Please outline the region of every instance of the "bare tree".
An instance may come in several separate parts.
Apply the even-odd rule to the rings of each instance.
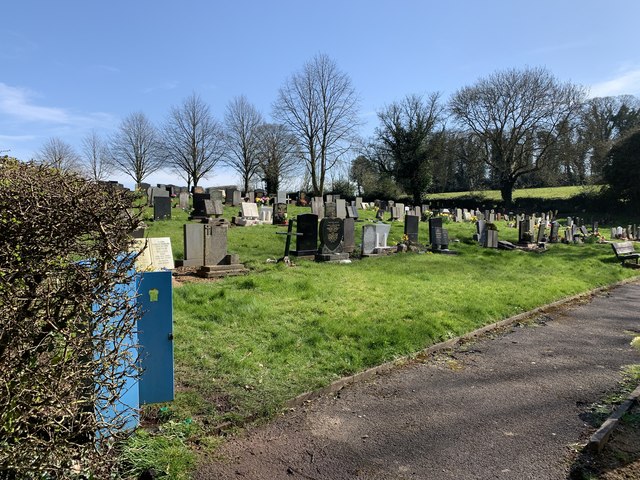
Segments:
[[[91,180],[99,181],[104,180],[113,172],[113,166],[111,162],[109,150],[105,142],[93,129],[88,135],[83,138],[82,143],[82,150],[85,170]]]
[[[241,176],[243,185],[243,191],[247,193],[251,181],[255,176],[259,168],[258,155],[258,130],[264,121],[259,111],[242,95],[231,100],[226,109],[225,118],[225,132],[226,154],[223,162]]]
[[[311,177],[313,191],[315,195],[323,195],[326,174],[351,148],[357,126],[358,98],[348,75],[340,71],[334,61],[324,54],[319,54],[305,64],[302,70],[292,75],[281,88],[273,108],[274,117],[289,128],[296,138],[307,170]]]
[[[258,129],[258,149],[259,167],[268,192],[277,192],[284,177],[291,174],[297,169],[299,156],[295,139],[283,124],[263,124]]]
[[[212,115],[209,106],[195,93],[185,99],[180,106],[171,108],[168,119],[163,128],[163,150],[169,165],[185,179],[190,187],[192,182],[197,187],[201,179],[208,176],[223,156],[224,150],[222,128]]]
[[[542,168],[551,156],[551,151],[558,139],[557,130],[560,125],[566,125],[579,111],[585,93],[582,88],[569,83],[563,84],[544,68],[527,68],[523,70],[515,69],[500,71],[479,80],[474,85],[462,88],[455,93],[450,102],[450,109],[459,122],[482,142],[485,152],[484,159],[498,179],[503,200],[509,205],[512,201],[513,187],[520,176]]]
[[[143,180],[150,174],[162,168],[163,160],[159,147],[157,131],[142,111],[128,115],[121,123],[118,130],[111,140],[111,151],[114,168],[131,177],[139,188]]]
[[[56,168],[62,171],[71,171],[80,172],[81,168],[81,159],[71,145],[56,137],[52,137],[47,140],[36,154],[36,159],[39,163],[48,165]]]

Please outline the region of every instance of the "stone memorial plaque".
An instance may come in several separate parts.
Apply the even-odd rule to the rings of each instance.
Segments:
[[[246,202],[242,202],[241,205],[242,217],[252,219],[257,219],[259,216],[258,208],[257,204],[253,203]]]
[[[171,242],[169,237],[153,237],[145,239],[137,239],[134,243],[134,248],[138,251],[144,250],[140,256],[136,260],[136,269],[140,271],[156,271],[166,269],[171,270],[175,268],[172,251]]]

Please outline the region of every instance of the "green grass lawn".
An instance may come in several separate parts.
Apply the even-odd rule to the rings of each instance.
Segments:
[[[551,245],[545,253],[483,249],[470,239],[476,227],[471,223],[448,223],[450,248],[459,252],[458,256],[410,253],[356,260],[349,264],[321,264],[302,260],[292,267],[266,262],[283,255],[285,237],[275,233],[286,228],[269,225],[229,228],[229,251],[238,254],[251,271],[250,275],[211,282],[187,283],[174,289],[176,399],[162,410],[172,421],[194,420],[197,443],[206,445],[216,440],[211,428],[224,422],[269,418],[293,397],[359,371],[416,352],[438,342],[547,303],[636,275],[637,271],[621,268],[608,244]],[[175,209],[172,221],[150,222],[149,236],[171,236],[175,258],[183,258],[181,227],[188,215]],[[499,238],[516,242],[517,230],[498,221]],[[403,223],[393,223],[389,245],[402,240]],[[364,221],[356,224],[356,245],[360,242],[362,226],[374,218],[373,211],[363,212]],[[428,241],[428,223],[420,223],[420,240]],[[289,207],[290,218],[310,209]],[[153,415],[161,411],[157,406],[149,406],[146,413]],[[230,218],[236,209],[226,208],[225,217]]]
[[[514,190],[513,195],[513,199],[524,198],[563,199],[569,198],[598,187],[594,186],[585,187],[581,186],[565,186],[563,187],[533,188],[519,189]],[[499,190],[487,190],[485,191],[449,192],[445,193],[436,193],[428,195],[428,200],[432,201],[439,200],[449,200],[464,197],[476,197],[484,199],[487,201],[497,201],[501,200],[501,195]]]

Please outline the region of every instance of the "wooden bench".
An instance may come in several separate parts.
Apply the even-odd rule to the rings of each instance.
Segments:
[[[635,252],[633,242],[629,241],[622,242],[612,242],[611,244],[615,254],[618,259],[621,260],[623,266],[627,260],[631,260],[635,259],[637,265],[640,257],[640,253]]]

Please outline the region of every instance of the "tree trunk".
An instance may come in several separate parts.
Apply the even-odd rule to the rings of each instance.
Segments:
[[[511,206],[513,202],[513,188],[516,181],[510,180],[503,180],[500,188],[502,199],[505,206]]]

